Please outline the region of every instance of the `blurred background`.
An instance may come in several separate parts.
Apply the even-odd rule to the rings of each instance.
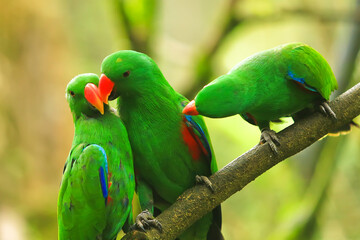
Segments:
[[[63,166],[71,146],[73,135],[73,122],[65,97],[65,88],[69,80],[78,74],[86,72],[99,73],[101,60],[112,52],[123,49],[133,49],[147,53],[157,62],[168,80],[175,89],[190,98],[204,85],[219,75],[224,74],[239,61],[252,54],[287,42],[298,41],[306,43],[318,50],[329,62],[339,82],[339,89],[332,98],[359,82],[360,74],[358,52],[360,44],[360,0],[256,0],[182,0],[106,0],[32,0],[1,0],[0,9],[0,234],[0,240],[45,239],[57,239],[56,203]],[[223,234],[227,240],[244,239],[360,239],[360,129],[353,129],[352,133],[346,136],[325,138],[304,151],[277,165],[223,203]],[[221,119],[206,119],[220,168],[258,143],[260,131],[237,116]],[[280,130],[293,122],[288,119],[286,124],[276,125],[275,129]]]

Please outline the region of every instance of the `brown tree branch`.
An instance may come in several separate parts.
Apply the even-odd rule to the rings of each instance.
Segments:
[[[174,239],[183,231],[203,216],[232,195],[243,188],[249,183],[275,165],[287,158],[299,152],[312,144],[332,130],[340,127],[348,123],[354,118],[360,114],[360,84],[358,84],[331,102],[330,106],[337,115],[337,121],[333,121],[319,113],[316,113],[302,120],[283,130],[278,135],[282,145],[278,148],[279,154],[275,156],[267,145],[268,144],[258,145],[231,162],[209,178],[215,189],[215,193],[212,193],[206,186],[198,185],[184,192],[173,205],[160,214],[157,218],[162,224],[163,228],[162,234],[155,229],[151,229],[146,233],[135,231],[130,232],[122,238],[123,240],[132,239],[147,239],[152,240],[159,239]]]
[[[319,227],[317,221],[320,214],[322,214],[327,199],[326,196],[337,172],[336,168],[338,164],[342,159],[341,153],[346,141],[346,137],[340,138],[328,138],[323,140],[313,152],[312,159],[307,159],[307,161],[317,161],[314,165],[313,175],[306,191],[302,199],[297,201],[296,203],[290,204],[288,208],[282,210],[288,214],[283,216],[279,222],[275,223],[276,229],[271,232],[268,239],[290,239],[294,240],[307,239],[312,239]],[[332,96],[336,96],[345,91],[352,79],[353,73],[356,68],[355,64],[358,53],[360,49],[360,30],[359,19],[354,19],[349,37],[345,42],[341,42],[345,47],[341,48],[341,52],[336,53],[338,62],[334,65],[339,69],[335,69],[335,75],[339,86],[337,90]],[[360,13],[360,0],[357,1],[355,13]]]

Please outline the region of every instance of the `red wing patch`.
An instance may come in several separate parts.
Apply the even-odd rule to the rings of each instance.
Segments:
[[[183,122],[182,125],[181,130],[184,142],[185,142],[188,147],[193,159],[196,161],[200,159],[201,155],[203,155],[208,156],[209,154],[205,147],[203,145],[200,138],[199,137],[194,131],[192,127],[188,126],[187,124]],[[183,121],[186,121],[185,117]]]
[[[201,150],[197,142],[193,137],[193,136],[190,132],[190,130],[186,125],[185,123],[182,123],[182,128],[181,130],[184,142],[185,142],[188,147],[193,159],[195,160],[199,160],[201,155]]]
[[[112,203],[112,197],[110,196],[111,192],[110,189],[112,185],[111,176],[112,178],[112,174],[110,171],[108,174],[108,185],[109,193],[107,199],[107,203],[108,205],[111,201]]]

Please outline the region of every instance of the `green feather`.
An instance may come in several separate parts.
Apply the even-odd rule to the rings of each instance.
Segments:
[[[106,159],[98,148],[94,145],[89,145],[87,148],[85,144],[81,144],[76,146],[70,156],[71,162],[68,163],[65,170],[60,193],[61,204],[59,207],[59,239],[94,239],[101,235],[106,224],[106,208],[104,200],[102,196],[101,188],[99,178],[99,168],[104,165]]]
[[[154,196],[154,206],[161,211],[168,207],[187,189],[195,185],[195,175],[202,175],[208,176],[217,170],[215,157],[209,161],[203,153],[198,160],[194,161],[188,146],[184,141],[182,131],[184,127],[182,111],[182,102],[189,102],[186,98],[177,93],[169,84],[154,61],[146,55],[135,51],[120,51],[110,55],[103,60],[101,71],[116,84],[111,95],[115,97],[122,97],[119,101],[120,115],[128,131],[134,157],[134,164],[140,183],[145,182],[148,187],[140,187],[139,196],[142,208],[149,207],[150,198]],[[205,239],[211,224],[215,220],[221,226],[221,216],[214,220],[212,212],[188,230],[180,239]],[[210,142],[209,137],[202,117],[195,117],[196,121],[203,129]],[[140,196],[143,191],[145,196]]]
[[[295,43],[289,44],[279,47],[284,57],[289,64],[289,69],[291,69],[297,77],[304,78],[306,83],[314,88],[321,94],[324,99],[329,100],[331,92],[338,88],[337,82],[333,73],[329,65],[325,59],[315,50],[307,45],[300,43]]]
[[[97,85],[99,80],[95,74],[84,74],[76,77],[67,85],[66,96],[73,115],[75,126],[75,132],[72,147],[66,163],[58,201],[58,213],[59,239],[114,239],[124,224],[131,209],[131,204],[135,187],[132,154],[126,130],[120,119],[106,106],[103,116],[85,100],[84,93],[84,88],[87,83],[93,83]],[[108,190],[110,197],[106,205],[101,189],[99,178],[99,166],[103,166],[104,154],[92,148],[95,144],[101,146],[105,151],[107,159],[109,176],[108,181],[112,183]]]
[[[219,77],[207,85],[199,92],[195,98],[195,105],[199,114],[210,117],[224,117],[239,114],[248,122],[257,124],[260,128],[268,127],[270,121],[294,114],[305,108],[310,107],[317,102],[328,100],[331,92],[337,88],[337,83],[333,73],[329,65],[323,57],[316,51],[307,45],[300,43],[289,43],[253,55],[245,59],[235,66],[229,73]],[[314,89],[314,91],[306,90],[308,89]]]

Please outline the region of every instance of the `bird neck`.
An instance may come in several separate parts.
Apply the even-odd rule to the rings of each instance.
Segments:
[[[118,103],[121,110],[121,115],[125,111],[131,111],[136,111],[159,112],[166,111],[166,109],[171,108],[171,103],[175,100],[173,100],[175,91],[169,86],[163,85],[165,86],[152,86],[145,89],[138,94],[130,95],[124,95],[119,99]]]
[[[76,127],[80,123],[85,120],[95,119],[105,121],[113,114],[115,114],[110,108],[108,105],[105,105],[104,108],[104,114],[102,115],[98,110],[92,109],[89,108],[88,111],[84,112],[73,112],[73,118],[75,126]]]
[[[236,101],[237,107],[237,113],[241,112],[241,113],[246,111],[250,108],[255,104],[256,104],[256,99],[254,99],[254,94],[256,91],[256,87],[251,85],[249,80],[247,82],[248,76],[240,74],[240,75],[236,77],[232,76],[234,80],[233,80],[235,84],[233,85],[235,86],[233,91],[234,97],[234,99],[238,98],[239,100],[240,101]]]
[[[251,86],[251,81],[247,81],[249,76],[241,72],[234,74],[227,74],[220,77],[213,82],[213,86],[210,85],[203,90],[207,90],[207,94],[214,96],[214,99],[217,99],[208,104],[207,109],[211,115],[218,117],[225,117],[233,115],[247,111],[256,101],[253,96],[255,92],[255,86]]]
[[[156,125],[160,125],[164,123],[164,121],[168,121],[170,126],[172,122],[177,122],[178,118],[180,119],[181,111],[176,98],[177,95],[173,88],[166,82],[165,84],[154,84],[141,94],[140,95],[124,96],[119,100],[118,104],[120,116],[123,121],[127,127],[131,125],[131,126],[135,127],[139,124]]]

